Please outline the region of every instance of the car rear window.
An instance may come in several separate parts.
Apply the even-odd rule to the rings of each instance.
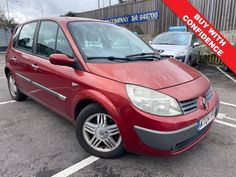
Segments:
[[[153,44],[166,45],[188,45],[190,41],[191,37],[191,34],[190,33],[178,32],[180,33],[170,32],[166,32],[168,33],[163,33],[159,35],[153,39]]]

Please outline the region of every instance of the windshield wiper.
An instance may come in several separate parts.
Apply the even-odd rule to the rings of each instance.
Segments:
[[[127,55],[126,58],[132,57],[141,56],[152,55],[156,55],[156,53],[137,53],[139,54]]]
[[[154,44],[165,45],[176,45],[178,44],[170,43],[156,43]]]
[[[108,56],[101,57],[99,56],[97,57],[87,57],[87,60],[104,59],[106,59],[110,61],[118,60],[123,61],[134,61],[132,59],[119,57],[110,56],[106,57]]]
[[[128,55],[125,57],[131,59],[132,58],[134,60],[148,60],[146,59],[151,60],[157,59],[160,60],[161,58],[161,56],[156,53],[138,53],[140,54]]]
[[[121,57],[108,56],[107,58],[107,56],[101,57],[102,56],[94,57],[87,57],[87,60],[105,59],[106,59],[110,61],[143,61],[141,60],[148,61],[153,61],[157,59],[160,60],[161,58],[158,54],[154,53],[140,53],[142,54],[129,55],[123,58]]]

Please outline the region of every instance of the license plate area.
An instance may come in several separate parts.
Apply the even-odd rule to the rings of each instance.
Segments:
[[[198,122],[198,130],[200,131],[201,130],[209,124],[215,117],[215,109],[212,110],[214,111],[212,111],[206,116],[199,121]]]

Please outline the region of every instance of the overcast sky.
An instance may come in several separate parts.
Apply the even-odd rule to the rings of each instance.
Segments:
[[[9,5],[9,13],[10,17],[15,19],[16,22],[23,22],[37,17],[48,16],[57,16],[62,15],[69,11],[77,12],[81,12],[96,9],[98,6],[98,0],[7,0]],[[5,13],[7,17],[7,11],[6,0],[0,0],[0,9],[1,9],[6,12]],[[109,2],[109,0],[100,0],[100,6],[103,7],[103,3],[104,1],[104,6],[108,6]],[[112,4],[116,4],[119,0],[111,0]]]

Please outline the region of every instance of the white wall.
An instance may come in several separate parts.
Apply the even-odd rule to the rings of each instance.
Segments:
[[[0,28],[0,48],[3,48],[8,46],[8,44],[11,34],[10,29]]]

